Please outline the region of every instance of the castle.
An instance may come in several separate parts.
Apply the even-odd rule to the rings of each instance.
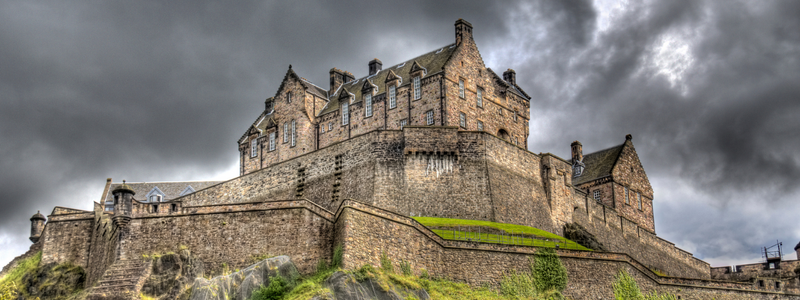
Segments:
[[[569,273],[570,283],[565,293],[577,299],[612,297],[611,284],[621,268],[635,276],[645,290],[657,289],[677,294],[684,299],[751,299],[796,298],[800,292],[800,279],[787,271],[797,261],[783,261],[784,268],[772,273],[752,272],[748,278],[730,276],[721,268],[715,268],[657,236],[653,218],[654,193],[629,134],[614,147],[584,155],[581,142],[572,142],[570,159],[526,150],[533,100],[516,82],[516,72],[509,68],[501,76],[485,66],[472,35],[473,26],[462,19],[455,22],[455,42],[385,69],[378,58],[368,62],[369,75],[358,79],[350,72],[331,68],[328,89],[312,84],[289,68],[274,96],[266,98],[264,110],[238,140],[241,176],[224,182],[155,183],[112,183],[110,178],[93,212],[57,207],[46,218],[40,214],[32,216],[31,240],[35,243],[29,252],[42,251],[43,263],[70,261],[87,269],[87,288],[92,287],[95,300],[109,294],[135,291],[142,270],[131,270],[131,279],[109,278],[108,274],[147,254],[168,251],[182,245],[211,267],[242,267],[253,254],[288,254],[303,273],[311,273],[320,259],[330,259],[334,245],[343,246],[345,268],[356,268],[365,264],[377,265],[382,252],[396,261],[408,261],[414,269],[476,285],[499,283],[505,270],[527,268],[527,259],[536,249],[529,246],[493,244],[443,239],[410,217],[423,216],[481,220],[530,226],[561,235],[576,231],[602,245],[602,251],[557,250]]]

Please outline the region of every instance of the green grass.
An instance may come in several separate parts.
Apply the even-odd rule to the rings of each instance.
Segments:
[[[456,228],[459,226],[489,227],[509,233],[531,235],[537,236],[546,239],[566,241],[566,245],[562,242],[547,241],[538,239],[523,238],[515,244],[531,245],[537,247],[555,248],[556,244],[561,248],[576,250],[591,250],[570,240],[564,238],[560,236],[543,230],[528,226],[475,220],[456,219],[428,217],[412,217],[417,221],[427,227],[445,227]],[[455,239],[453,230],[433,229],[436,234],[445,239]],[[491,240],[501,240],[493,243],[510,243],[510,241],[506,242],[501,241],[503,238],[496,234],[491,234],[481,233],[481,237]],[[463,235],[466,233],[456,230],[455,232]],[[468,235],[474,233],[467,233]]]
[[[36,270],[42,258],[42,252],[40,251],[32,256],[21,261],[18,265],[2,278],[0,278],[0,286],[8,284],[12,282],[18,286],[21,286],[22,277],[26,274],[33,272]]]

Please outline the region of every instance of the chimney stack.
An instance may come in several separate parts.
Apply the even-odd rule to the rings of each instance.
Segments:
[[[512,85],[516,85],[516,74],[515,70],[509,68],[508,70],[503,73],[503,76],[504,80],[508,82]]]
[[[371,60],[368,65],[369,67],[369,76],[377,74],[382,68],[382,63],[379,59],[375,58],[376,59]]]
[[[355,78],[352,73],[334,68],[332,68],[329,73],[330,75],[330,86],[329,95],[331,95],[343,84],[350,81],[354,80]]]
[[[582,145],[579,141],[575,140],[571,145],[572,153],[572,158],[573,162],[577,162],[578,161],[582,162],[583,158],[582,149]]]
[[[462,19],[458,19],[455,23],[456,45],[460,45],[462,41],[467,40],[472,40],[472,25],[468,22]]]

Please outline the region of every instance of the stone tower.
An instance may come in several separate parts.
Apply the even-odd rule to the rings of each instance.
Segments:
[[[127,185],[123,179],[123,184],[115,188],[112,192],[114,199],[114,214],[113,221],[116,226],[121,227],[125,227],[130,222],[132,210],[132,200],[135,193],[130,186]]]
[[[37,213],[33,215],[30,219],[31,223],[31,232],[30,239],[33,243],[37,243],[41,236],[44,229],[44,226],[46,219],[38,210]]]

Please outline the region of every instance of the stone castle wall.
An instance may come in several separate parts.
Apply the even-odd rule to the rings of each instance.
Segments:
[[[352,269],[367,264],[379,267],[381,254],[385,253],[394,262],[396,271],[401,261],[407,261],[416,275],[424,268],[430,275],[450,278],[477,286],[487,284],[498,286],[505,272],[512,270],[527,273],[530,259],[537,249],[530,247],[443,240],[412,219],[361,203],[347,200],[337,212],[334,243],[343,245],[345,256],[344,262],[345,268]],[[644,292],[655,290],[680,295],[682,299],[797,299],[799,295],[788,295],[781,291],[757,291],[755,286],[750,283],[671,277],[660,277],[629,255],[621,253],[557,250],[568,272],[569,282],[565,295],[578,299],[614,298],[612,285],[619,270],[624,269],[635,278]]]
[[[725,280],[747,282],[757,286],[762,286],[766,289],[783,290],[790,291],[800,294],[800,276],[796,271],[800,266],[800,260],[782,260],[774,268],[770,269],[768,264],[765,262],[741,265],[711,268],[711,278],[718,280]]]
[[[87,211],[56,207],[52,213],[48,218],[42,238],[44,240],[42,260],[42,264],[47,264],[53,262],[59,263],[68,261],[85,268],[87,267],[89,260],[89,252],[94,214],[93,212]]]
[[[113,264],[117,257],[118,235],[117,233],[118,229],[113,223],[112,219],[113,215],[104,212],[103,205],[95,202],[94,211],[94,216],[90,241],[89,254],[88,261],[86,286],[91,286],[96,282],[101,279],[106,269]]]
[[[700,278],[710,278],[709,264],[696,258],[690,253],[678,248],[674,244],[659,237],[644,228],[639,227],[636,223],[621,216],[612,208],[596,201],[582,193],[575,193],[575,200],[576,208],[573,213],[573,220],[584,227],[598,239],[609,251],[627,253],[650,268],[654,268],[672,276]]]

